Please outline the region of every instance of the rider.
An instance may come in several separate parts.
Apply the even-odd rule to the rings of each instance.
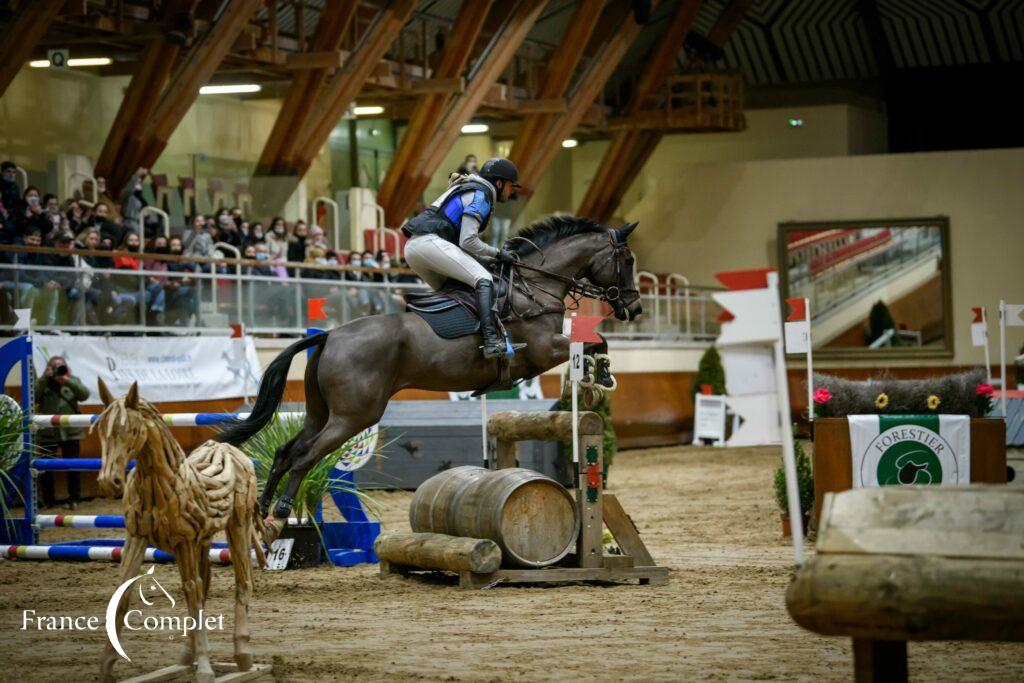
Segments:
[[[410,220],[402,230],[410,238],[405,248],[405,257],[410,267],[434,290],[440,289],[448,278],[460,281],[474,288],[483,341],[483,356],[490,358],[504,354],[506,349],[493,312],[495,295],[492,275],[481,262],[513,263],[517,257],[508,250],[494,248],[483,241],[479,235],[487,228],[495,202],[504,202],[515,198],[514,192],[518,186],[518,169],[507,158],[495,157],[487,160],[476,174],[457,176],[447,190],[423,212]]]

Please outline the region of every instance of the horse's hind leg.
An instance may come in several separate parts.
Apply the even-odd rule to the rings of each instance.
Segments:
[[[274,498],[274,494],[282,478],[291,468],[298,454],[303,452],[322,429],[326,422],[326,418],[318,420],[308,413],[300,432],[276,450],[274,461],[259,499],[261,516],[266,517]]]

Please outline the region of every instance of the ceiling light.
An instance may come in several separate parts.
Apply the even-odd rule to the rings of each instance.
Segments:
[[[366,106],[354,106],[352,112],[357,116],[370,116],[383,114],[385,110],[383,106],[378,106],[368,105]]]
[[[474,124],[467,124],[461,127],[461,133],[466,134],[473,134],[486,133],[489,129],[488,124],[476,123]]]
[[[108,57],[94,57],[92,58],[76,58],[67,60],[67,66],[72,67],[105,66],[112,63],[112,59]],[[29,62],[29,66],[33,68],[47,68],[52,65],[48,59],[34,60]]]
[[[232,85],[207,85],[200,88],[200,94],[229,94],[252,93],[261,91],[262,86],[258,84],[234,84]]]
[[[791,127],[803,127],[804,123],[803,118],[793,117],[788,119],[788,125]]]
[[[562,141],[562,148],[573,148],[578,146],[578,140],[571,138]]]

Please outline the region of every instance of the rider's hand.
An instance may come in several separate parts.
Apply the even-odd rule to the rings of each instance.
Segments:
[[[513,264],[518,262],[518,255],[511,251],[506,249],[501,249],[496,256],[496,260],[501,263]]]

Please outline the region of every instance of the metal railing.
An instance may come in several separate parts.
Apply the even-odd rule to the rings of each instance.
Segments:
[[[31,308],[35,330],[92,333],[151,333],[185,335],[226,333],[231,323],[244,323],[248,333],[256,335],[302,336],[308,325],[306,299],[325,298],[326,326],[340,325],[363,316],[404,311],[404,293],[428,289],[424,283],[397,281],[397,275],[384,275],[384,281],[345,280],[343,271],[295,268],[293,277],[253,274],[253,268],[237,261],[198,263],[192,272],[177,272],[160,268],[163,262],[146,259],[139,270],[0,263],[0,286],[11,299],[12,308]],[[580,313],[607,317],[600,329],[610,339],[620,341],[709,342],[719,334],[718,307],[710,298],[711,288],[687,285],[683,288],[653,283],[640,291],[645,313],[640,320],[627,323],[613,319],[609,305],[588,299],[581,302]],[[263,262],[263,268],[284,270],[277,262]],[[216,244],[215,248],[235,252],[231,245]]]

